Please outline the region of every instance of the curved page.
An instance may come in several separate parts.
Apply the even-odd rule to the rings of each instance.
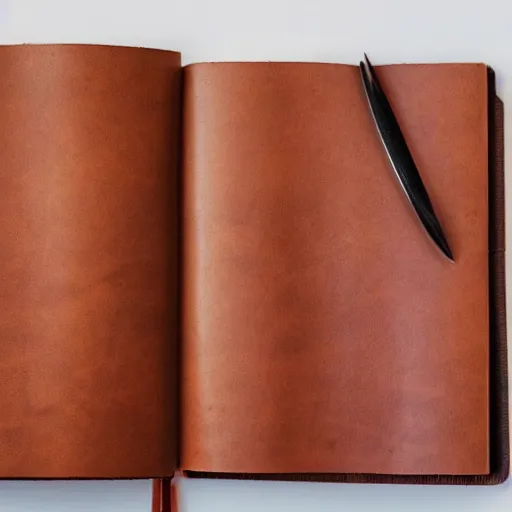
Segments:
[[[129,48],[66,45],[30,46],[0,47],[0,276],[1,280],[0,337],[0,477],[136,477],[171,474],[176,465],[175,407],[177,278],[177,153],[180,100],[180,57],[177,53]]]
[[[322,64],[280,63],[225,63],[187,67],[185,78],[185,299],[184,304],[183,469],[220,472],[281,473],[485,474],[489,471],[488,408],[488,355],[489,333],[488,278],[487,73],[484,65],[406,65],[377,68],[380,80],[395,111],[457,261],[455,265],[442,257],[423,231],[394,176],[370,116],[357,67]]]

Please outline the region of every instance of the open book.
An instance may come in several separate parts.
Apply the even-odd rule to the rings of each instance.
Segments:
[[[427,238],[394,177],[369,113],[357,66],[313,63],[207,63],[181,67],[179,53],[135,48],[69,45],[0,47],[0,291],[0,476],[8,478],[167,478],[179,468],[192,476],[326,480],[359,482],[496,483],[507,477],[509,456],[505,316],[502,106],[495,94],[493,73],[482,63],[378,66],[377,73],[390,101],[453,250],[455,264],[442,257]]]

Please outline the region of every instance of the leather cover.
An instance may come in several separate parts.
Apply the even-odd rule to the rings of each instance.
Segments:
[[[502,139],[502,128],[495,130],[493,79],[487,84],[487,69],[481,65],[389,66],[378,71],[455,252],[455,266],[440,258],[418,226],[393,178],[365,106],[356,67],[314,64],[201,64],[186,69],[184,115],[184,317],[181,466],[192,476],[412,483],[498,483],[508,475],[508,441],[503,224],[503,158],[493,145]]]
[[[0,281],[0,478],[145,477],[171,475],[177,464],[176,408],[176,373],[178,285],[178,153],[181,82],[180,54],[133,48],[62,45],[0,47]]]
[[[493,75],[480,65],[396,66],[378,70],[453,246],[457,263],[451,266],[429,245],[391,175],[364,102],[356,67],[313,64],[211,64],[188,68],[185,82],[183,196],[179,168],[180,123],[182,75],[178,53],[133,48],[66,45],[0,47],[0,227],[2,307],[0,311],[0,478],[87,478],[170,477],[179,464],[191,476],[411,483],[497,483],[507,478],[509,463],[504,257],[503,108],[495,98]],[[169,478],[155,481],[154,509],[167,510],[175,498]],[[177,373],[182,373],[181,433],[178,437]],[[183,298],[179,284],[180,246],[183,250]],[[182,339],[180,372],[178,339]]]

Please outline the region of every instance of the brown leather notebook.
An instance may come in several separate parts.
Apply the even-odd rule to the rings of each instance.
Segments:
[[[504,253],[503,110],[495,94],[493,73],[483,64],[384,65],[376,69],[454,252],[455,264],[442,257],[427,238],[394,177],[370,115],[357,66],[311,63],[208,63],[181,67],[179,53],[135,48],[67,45],[0,47],[0,209],[1,285],[0,478],[170,478],[178,468],[190,476],[381,482],[491,484],[505,480],[509,466]],[[170,498],[168,481],[155,482],[155,507],[165,509]]]

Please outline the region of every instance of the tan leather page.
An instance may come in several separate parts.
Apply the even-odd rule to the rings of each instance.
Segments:
[[[482,65],[398,65],[376,69],[397,116],[455,256],[455,265],[442,257],[421,228],[393,174],[368,111],[357,67],[325,64],[279,63],[225,63],[196,65],[186,68],[184,150],[185,270],[182,423],[182,467],[187,470],[241,473],[295,473],[484,474],[489,471],[488,406],[488,192],[486,67]]]
[[[180,102],[180,57],[177,53],[118,47],[53,45],[0,47],[0,395],[0,477],[138,477],[171,474],[176,465],[176,410],[175,391],[177,332],[177,163]]]

